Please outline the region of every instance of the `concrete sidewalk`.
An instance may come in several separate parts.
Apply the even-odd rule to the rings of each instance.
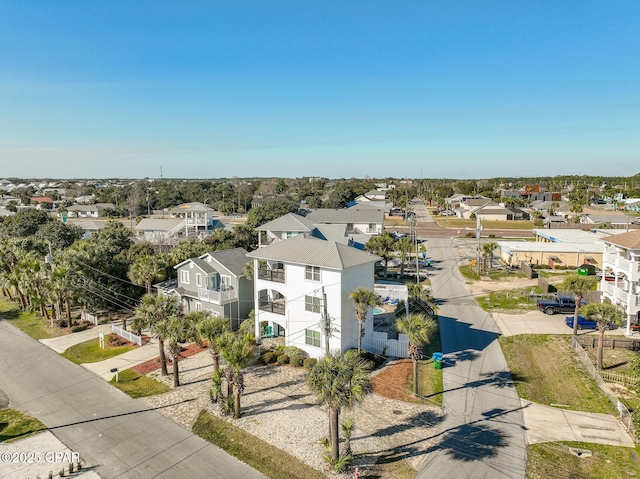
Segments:
[[[526,428],[527,443],[531,444],[558,441],[574,441],[628,447],[634,447],[635,445],[632,439],[624,428],[616,418],[610,415],[567,410],[533,403],[525,400],[521,400]]]
[[[100,362],[80,364],[81,366],[99,376],[107,381],[111,380],[115,374],[110,371],[116,367],[121,371],[155,358],[159,356],[158,340],[152,339],[147,343],[142,346],[115,357]]]
[[[39,341],[59,354],[62,353],[72,346],[99,337],[99,331],[103,331],[107,334],[111,333],[111,324],[103,324],[86,330],[54,338],[42,339]]]

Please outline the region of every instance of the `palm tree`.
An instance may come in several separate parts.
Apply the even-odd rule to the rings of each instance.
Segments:
[[[597,281],[591,277],[579,275],[575,274],[567,278],[560,286],[563,290],[570,291],[575,301],[575,305],[573,325],[573,336],[577,336],[578,318],[578,313],[581,306],[582,299],[587,291],[595,289]]]
[[[228,382],[234,395],[234,418],[237,419],[241,417],[241,404],[240,397],[244,390],[244,377],[242,370],[251,363],[255,355],[254,350],[250,348],[248,343],[243,336],[235,334],[235,335],[228,334],[221,340],[219,340],[219,345],[222,353],[227,364],[225,373]]]
[[[214,375],[219,371],[219,363],[220,351],[218,341],[223,335],[230,331],[230,322],[228,318],[224,318],[208,316],[199,320],[196,324],[199,336],[203,339],[207,339],[207,347],[212,357],[213,363]]]
[[[405,262],[408,256],[411,252],[413,248],[413,244],[410,238],[404,237],[396,241],[396,249],[400,254],[401,264],[401,268],[400,275],[403,276],[404,272]]]
[[[570,204],[570,210],[573,214],[574,212],[573,221],[577,223],[579,216],[583,211],[583,206],[580,202],[576,201],[575,201]]]
[[[161,363],[161,371],[164,376],[168,375],[166,363],[166,358],[164,350],[164,339],[159,333],[162,323],[166,321],[170,318],[178,315],[180,311],[180,306],[175,296],[167,296],[145,295],[136,309],[132,324],[133,329],[148,329],[152,335],[155,335],[158,339],[159,350]]]
[[[422,350],[425,344],[429,344],[431,339],[437,328],[437,323],[433,318],[418,314],[413,314],[398,319],[396,324],[399,332],[408,335],[409,339],[409,346],[408,353],[413,363],[413,391],[414,395],[418,395],[418,361],[422,355]]]
[[[339,415],[343,407],[349,408],[362,402],[368,394],[373,391],[373,385],[370,379],[367,364],[358,354],[351,351],[343,355],[337,354],[327,354],[310,370],[308,378],[308,385],[312,392],[316,394],[317,398],[329,408],[329,427],[331,447],[331,458],[335,463],[339,458]]]
[[[380,235],[374,236],[368,240],[365,246],[365,250],[381,257],[384,261],[384,275],[386,276],[388,261],[391,257],[391,252],[393,249],[395,240],[391,234],[387,232],[384,232]]]
[[[498,247],[497,243],[493,242],[488,242],[483,244],[482,248],[483,252],[483,258],[487,258],[489,267],[488,268],[485,266],[484,270],[488,269],[491,269],[491,266],[493,262],[494,250]]]
[[[138,257],[129,268],[128,275],[132,282],[138,285],[144,285],[146,289],[147,294],[151,294],[151,286],[154,281],[164,280],[165,276],[165,266],[154,256],[147,255]]]
[[[355,313],[358,320],[358,354],[362,353],[361,352],[362,338],[363,328],[367,313],[370,307],[374,307],[381,304],[380,298],[372,291],[365,288],[357,288],[349,294],[354,303]]]
[[[176,315],[170,317],[166,320],[159,323],[157,327],[157,331],[158,337],[162,339],[172,357],[174,389],[180,386],[179,373],[179,364],[178,366],[179,354],[182,349],[179,343],[185,336],[188,328],[187,321],[184,315]]]
[[[598,371],[603,368],[603,339],[606,329],[617,326],[621,320],[622,314],[615,305],[607,303],[591,303],[582,307],[583,316],[589,319],[597,322],[598,332],[597,366]],[[574,329],[576,321],[574,318]]]

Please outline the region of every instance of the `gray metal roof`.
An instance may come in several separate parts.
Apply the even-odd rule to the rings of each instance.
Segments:
[[[317,224],[316,227],[316,233],[312,235],[317,238],[326,240],[333,241],[344,244],[348,244],[348,239],[346,231],[346,224]]]
[[[315,223],[378,223],[383,224],[385,214],[383,210],[375,209],[359,209],[356,207],[345,209],[319,209],[311,211],[305,218]]]
[[[209,207],[202,203],[198,202],[190,202],[192,203],[187,203],[179,205],[171,209],[170,212],[172,214],[180,214],[190,212],[217,212],[214,209]]]
[[[183,221],[183,219],[164,219],[148,218],[144,218],[136,225],[134,229],[141,231],[169,231]]]
[[[341,270],[361,264],[373,263],[382,259],[378,256],[368,253],[349,246],[332,241],[327,241],[299,235],[286,240],[278,242],[247,254],[246,257],[297,264],[317,266],[330,269]]]
[[[258,231],[292,231],[311,232],[316,228],[313,222],[304,217],[294,213],[288,213],[260,226],[255,229]]]
[[[246,257],[247,251],[243,248],[238,247],[238,248],[223,250],[219,250],[205,254],[200,257],[203,261],[207,262],[207,257],[210,257],[232,273],[237,277],[245,276],[243,271],[245,266],[248,262],[247,255]]]

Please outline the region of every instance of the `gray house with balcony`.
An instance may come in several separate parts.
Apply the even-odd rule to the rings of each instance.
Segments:
[[[247,252],[243,247],[206,253],[199,257],[187,259],[174,267],[177,271],[177,278],[157,285],[159,293],[174,294],[179,297],[184,312],[193,311],[209,311],[213,316],[228,317],[231,321],[232,329],[236,330],[241,321],[248,318],[249,313],[253,309],[254,295],[254,284],[252,280],[247,279],[244,273],[244,268],[248,261],[246,256]]]

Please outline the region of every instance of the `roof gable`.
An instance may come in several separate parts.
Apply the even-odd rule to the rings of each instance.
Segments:
[[[246,257],[247,251],[243,248],[236,248],[205,253],[205,254],[199,257],[207,263],[217,263],[235,276],[240,277],[244,276],[244,268],[248,261],[247,256]],[[210,265],[214,268],[213,264]]]
[[[255,230],[262,231],[297,231],[310,232],[314,230],[315,228],[314,224],[306,218],[294,213],[288,213],[260,226]]]
[[[247,257],[305,265],[311,265],[331,269],[341,270],[362,264],[373,263],[380,260],[380,257],[334,241],[326,241],[315,238],[299,235],[286,240],[275,243],[269,246],[247,254]]]

